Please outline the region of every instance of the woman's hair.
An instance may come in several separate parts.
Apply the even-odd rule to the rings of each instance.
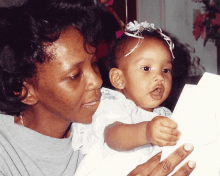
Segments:
[[[84,38],[84,49],[86,44],[89,44],[94,47],[96,47],[102,38],[102,26],[99,17],[102,12],[97,4],[92,0],[31,0],[26,2],[21,6],[5,8],[0,8],[0,112],[11,115],[18,115],[29,106],[21,102],[26,96],[21,97],[21,93],[24,81],[28,81],[36,74],[36,64],[43,63],[50,58],[44,51],[45,44],[51,44],[58,39],[61,33],[70,26],[73,26],[80,31]]]
[[[118,66],[118,61],[120,61],[120,57],[121,58],[127,54],[126,52],[125,54],[126,47],[128,44],[129,43],[137,38],[132,37],[125,34],[123,34],[120,38],[116,39],[109,55],[107,58],[108,62],[108,70],[110,70],[112,68],[117,68]],[[144,30],[141,32],[141,36],[145,38],[151,38],[155,39],[160,40],[166,44],[169,50],[169,46],[163,36],[161,36],[160,32],[157,30],[147,31],[149,30]]]

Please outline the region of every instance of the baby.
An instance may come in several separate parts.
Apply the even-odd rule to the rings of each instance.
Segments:
[[[130,22],[126,27],[125,32],[121,37],[116,40],[112,50],[109,64],[111,68],[109,72],[109,77],[111,84],[115,87],[117,91],[111,90],[106,88],[102,88],[102,96],[100,105],[93,117],[93,122],[90,124],[73,124],[73,147],[75,151],[79,149],[86,155],[78,169],[75,176],[96,175],[117,175],[121,176],[129,174],[130,171],[138,165],[147,161],[152,155],[155,145],[160,146],[170,146],[175,145],[180,136],[176,123],[170,119],[171,113],[166,107],[157,107],[166,100],[171,90],[172,82],[172,59],[174,58],[172,50],[173,44],[170,38],[162,33],[161,29],[157,28],[152,24],[145,22],[138,24],[135,20],[134,24]],[[86,170],[81,168],[87,168]]]

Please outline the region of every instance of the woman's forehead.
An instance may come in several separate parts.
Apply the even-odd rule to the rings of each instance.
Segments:
[[[85,44],[84,41],[84,39],[82,35],[77,29],[72,26],[68,28],[63,32],[62,32],[59,38],[54,42],[46,47],[45,48],[46,55],[53,61],[53,59],[62,58],[63,56],[67,56],[67,55],[73,59],[80,59],[81,57],[82,56],[89,53],[95,53],[95,48],[91,47],[89,44]]]
[[[72,49],[75,49],[83,43],[83,38],[79,31],[77,30],[73,27],[70,27],[63,31],[58,39],[54,42],[48,45],[46,43],[44,49],[47,54],[51,55],[59,56],[63,54],[69,47],[72,47]]]
[[[85,50],[84,40],[83,37],[79,31],[73,27],[71,27],[66,30],[60,35],[59,39],[50,45],[48,45],[45,49],[46,54],[49,58],[48,57],[49,62],[45,63],[46,64],[39,65],[38,70],[41,69],[39,70],[49,69],[49,67],[53,67],[53,69],[58,69],[64,71],[68,69],[73,66],[83,62],[87,59],[90,59],[94,57],[95,52],[95,48],[92,47],[88,45]]]

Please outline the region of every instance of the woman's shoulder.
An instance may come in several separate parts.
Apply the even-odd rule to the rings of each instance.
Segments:
[[[14,117],[10,115],[0,114],[0,133],[3,131],[7,131],[10,127],[10,126],[14,124]]]
[[[11,143],[11,139],[9,134],[9,130],[13,130],[11,129],[11,125],[14,123],[14,119],[13,116],[6,115],[2,114],[0,114],[0,157],[4,151],[5,152],[10,149],[12,144]]]

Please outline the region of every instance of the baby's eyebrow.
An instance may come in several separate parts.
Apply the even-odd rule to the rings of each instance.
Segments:
[[[172,61],[169,60],[169,61],[166,62],[172,65]]]
[[[139,57],[141,58],[139,58],[134,62],[135,64],[143,60],[148,61],[152,60],[153,58]]]

